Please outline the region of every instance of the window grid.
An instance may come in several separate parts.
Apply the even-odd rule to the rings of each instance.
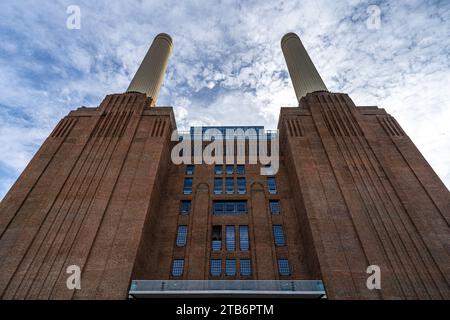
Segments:
[[[247,201],[214,201],[213,208],[213,214],[216,215],[234,215],[247,214]]]
[[[222,243],[221,245],[221,240],[212,240],[212,251],[221,251]]]
[[[226,180],[226,193],[229,194],[233,194],[235,192],[234,179],[234,178],[227,177]]]
[[[238,193],[241,194],[245,194],[246,192],[246,178],[244,177],[238,177],[237,179]]]
[[[235,226],[226,226],[226,250],[229,251],[235,251],[236,247],[235,242]]]
[[[269,193],[271,194],[275,194],[277,193],[277,189],[275,177],[268,177],[267,180],[267,184]]]
[[[278,264],[279,274],[282,276],[289,276],[290,274],[290,269],[288,259],[280,259],[278,260]]]
[[[226,259],[226,275],[229,276],[236,276],[236,260],[234,259]]]
[[[184,267],[184,259],[175,259],[174,261],[173,259],[172,270],[172,276],[177,277],[178,277],[183,275]]]
[[[189,200],[182,200],[180,206],[180,214],[183,215],[188,215],[190,211],[191,201]]]
[[[222,178],[214,178],[214,194],[221,194],[223,189],[222,182]]]
[[[183,190],[184,194],[192,194],[192,190],[193,180],[192,178],[185,178],[184,181],[184,185]]]
[[[221,272],[222,267],[221,265],[222,261],[219,259],[211,259],[210,264],[210,272],[212,276],[216,276],[216,277],[220,276],[222,271]]]
[[[249,234],[248,230],[249,230],[247,225],[242,225],[240,226],[239,227],[239,234],[240,250],[243,251],[248,251],[249,249]]]
[[[215,165],[214,171],[215,173],[215,175],[222,175],[223,173],[223,165]]]
[[[285,241],[284,236],[283,229],[282,225],[274,225],[273,227],[273,231],[275,243],[278,246],[283,246],[285,245]]]
[[[186,168],[186,175],[193,175],[194,173],[194,167],[195,169],[194,165],[187,165]]]
[[[250,276],[252,272],[251,271],[251,260],[249,259],[241,259],[240,262],[240,275],[243,276]]]
[[[280,214],[281,210],[280,209],[280,201],[278,200],[270,200],[269,202],[271,214],[276,215]]]
[[[245,173],[245,165],[237,165],[236,168],[236,174],[239,175],[244,175]]]
[[[188,229],[189,228],[185,225],[180,225],[179,227],[178,225],[178,230],[176,243],[177,247],[182,247],[186,245]]]
[[[229,175],[233,175],[234,173],[234,165],[226,165],[226,174]]]

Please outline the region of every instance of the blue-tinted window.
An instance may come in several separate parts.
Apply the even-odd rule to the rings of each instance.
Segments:
[[[244,177],[238,177],[237,180],[238,193],[241,194],[245,194],[246,192],[246,178]]]
[[[182,247],[186,245],[187,236],[188,228],[186,225],[180,225],[179,227],[178,225],[178,230],[176,244],[178,247]]]
[[[236,174],[241,175],[245,174],[245,165],[237,165],[236,168]]]
[[[244,201],[214,201],[213,206],[213,214],[216,215],[233,215],[246,214],[247,212],[247,201],[243,200]]]
[[[222,184],[222,178],[214,178],[214,194],[221,194],[222,192],[223,187]]]
[[[240,262],[240,275],[243,276],[249,276],[252,274],[251,265],[251,260],[249,259],[241,259]]]
[[[270,194],[275,194],[277,193],[277,189],[275,177],[268,177],[267,180],[268,190]]]
[[[240,226],[239,227],[239,236],[240,250],[243,251],[248,251],[249,249],[249,230],[247,225],[242,225]]]
[[[226,262],[226,275],[229,276],[236,276],[237,269],[236,266],[236,260],[234,259],[227,259]]]
[[[229,194],[233,194],[235,190],[234,189],[234,178],[227,177],[226,180],[226,193]]]
[[[191,201],[189,200],[182,200],[180,206],[180,214],[183,215],[187,215],[189,214],[191,205]]]
[[[234,174],[234,165],[226,165],[226,173],[227,175],[231,175]]]
[[[269,201],[271,214],[275,214],[273,215],[279,214],[281,210],[280,209],[280,201],[278,200],[271,200]]]
[[[222,243],[222,226],[213,226],[212,231],[212,251],[221,251]]]
[[[226,250],[229,251],[235,251],[236,247],[236,243],[235,230],[235,226],[226,226]]]
[[[282,276],[289,276],[290,274],[290,270],[289,263],[287,259],[279,259],[278,262],[278,266],[279,274]]]
[[[186,168],[186,175],[193,175],[194,173],[194,167],[195,169],[194,165],[187,165]]]
[[[222,175],[223,173],[223,165],[215,165],[214,171],[215,169],[215,175]]]
[[[284,246],[285,244],[283,229],[282,225],[274,225],[273,228],[273,232],[276,246]]]
[[[192,190],[193,180],[192,178],[185,178],[184,181],[184,185],[183,190],[184,194],[192,194]]]
[[[221,260],[219,259],[211,259],[210,264],[210,272],[212,276],[220,276],[222,271],[220,270],[222,269],[221,264]]]
[[[175,259],[174,261],[173,259],[172,270],[172,276],[177,277],[182,276],[183,274],[184,264],[184,260],[182,259]]]

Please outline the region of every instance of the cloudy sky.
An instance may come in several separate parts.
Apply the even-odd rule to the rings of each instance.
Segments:
[[[298,33],[330,91],[349,93],[357,105],[378,105],[394,115],[444,182],[450,187],[450,6],[449,0],[435,1],[317,0],[295,1],[148,1],[138,0],[116,1],[51,1],[1,0],[0,9],[0,199],[5,194],[61,117],[78,106],[97,106],[106,94],[124,92],[155,35],[161,32],[168,32],[174,40],[174,50],[157,105],[173,105],[179,128],[185,129],[192,125],[263,125],[270,129],[276,128],[280,106],[296,107],[296,100],[279,45],[282,35],[291,31]],[[69,5],[77,5],[81,11],[81,30],[72,30],[66,27]],[[381,16],[379,21],[376,16],[378,8]]]

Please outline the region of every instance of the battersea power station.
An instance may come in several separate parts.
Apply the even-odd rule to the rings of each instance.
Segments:
[[[173,47],[173,40],[166,33],[156,36],[126,92],[107,95],[97,107],[81,107],[68,113],[57,125],[2,201],[0,207],[0,299],[136,299],[178,297],[284,297],[302,299],[450,299],[450,193],[395,119],[383,109],[373,106],[356,106],[347,94],[329,92],[298,36],[289,32],[281,39],[281,47],[298,101],[298,107],[281,108],[277,128],[266,128],[253,124],[243,127],[193,127],[187,132],[178,132],[172,107],[157,106],[158,95]],[[201,155],[209,149],[215,161],[206,161]],[[228,132],[244,133],[229,137]]]

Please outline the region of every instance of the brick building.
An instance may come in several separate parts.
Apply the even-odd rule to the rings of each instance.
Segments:
[[[160,296],[176,293],[183,296],[258,295],[297,295],[301,297],[339,299],[450,299],[450,196],[447,189],[393,117],[376,106],[356,106],[346,94],[329,92],[297,36],[289,33],[283,37],[282,46],[299,104],[298,108],[281,108],[276,138],[279,143],[279,170],[274,175],[261,175],[261,164],[230,162],[222,164],[173,164],[170,152],[177,143],[171,137],[176,125],[172,107],[154,107],[172,47],[172,39],[166,34],[157,36],[126,93],[108,95],[97,108],[80,108],[71,112],[60,121],[3,200],[0,207],[0,298],[8,299],[118,299]],[[368,290],[366,283],[368,277],[367,268],[372,265],[380,266],[382,290]],[[72,290],[67,287],[67,266],[81,267],[81,290]],[[262,127],[247,127],[259,133],[268,134]],[[249,155],[251,136],[244,142]],[[194,142],[204,136],[189,134]],[[219,127],[218,131],[231,128]]]

